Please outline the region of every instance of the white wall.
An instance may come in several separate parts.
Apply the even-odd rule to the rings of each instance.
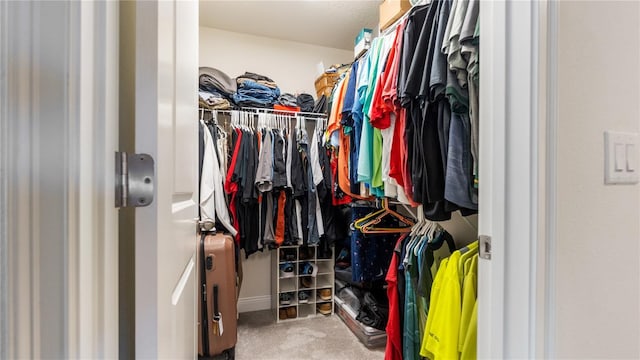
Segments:
[[[296,93],[305,92],[316,96],[314,82],[317,76],[316,64],[322,61],[326,67],[336,63],[350,63],[353,59],[353,51],[325,47],[225,31],[200,26],[200,66],[208,66],[217,68],[233,78],[248,71],[265,75],[273,79],[279,86],[282,92]]]
[[[555,332],[555,353],[558,358],[640,358],[640,258],[640,196],[639,185],[604,185],[604,130],[638,132],[640,127],[640,3],[633,1],[610,2],[606,1],[559,1],[558,46],[559,51],[558,74],[558,99],[557,226],[555,274],[555,305],[556,321],[550,325]]]
[[[316,96],[314,82],[317,76],[316,64],[322,61],[327,66],[337,63],[347,63],[353,60],[353,52],[344,50],[231,32],[204,27],[200,27],[199,52],[200,66],[214,67],[234,77],[248,71],[268,76],[278,84],[282,92],[296,93],[305,92]],[[239,311],[242,312],[269,308],[271,299],[271,257],[269,251],[262,253],[256,253],[243,263],[244,279],[240,294]]]

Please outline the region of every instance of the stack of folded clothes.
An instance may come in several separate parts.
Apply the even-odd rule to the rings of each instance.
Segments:
[[[200,67],[199,84],[199,105],[206,108],[222,110],[232,108],[233,104],[233,97],[237,89],[236,80],[231,78],[220,70],[208,67]]]
[[[296,96],[289,93],[283,93],[278,99],[278,104],[288,107],[298,107],[297,99]]]
[[[297,104],[297,100],[296,96],[289,93],[283,93],[278,99],[274,107],[275,110],[300,111],[300,106],[299,108]]]
[[[296,100],[297,102],[297,106],[300,107],[301,111],[306,112],[313,112],[315,103],[313,96],[309,94],[303,93],[299,95],[298,96]]]
[[[280,90],[273,80],[265,76],[249,72],[247,72],[237,78],[237,91],[233,97],[234,101],[238,106],[245,107],[254,107],[271,108],[277,101],[280,95]]]

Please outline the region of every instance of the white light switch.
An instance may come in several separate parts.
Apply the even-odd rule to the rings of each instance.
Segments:
[[[615,165],[614,170],[617,172],[621,172],[625,170],[626,168],[626,148],[624,144],[619,143],[615,143],[614,146],[614,159]]]
[[[639,148],[638,137],[638,133],[629,133],[606,131],[605,134],[605,184],[633,184],[638,183],[639,178],[637,170],[638,166],[637,162],[638,156],[637,152]]]
[[[636,155],[637,147],[633,144],[627,144],[626,147],[626,171],[629,172],[635,172],[636,170]]]

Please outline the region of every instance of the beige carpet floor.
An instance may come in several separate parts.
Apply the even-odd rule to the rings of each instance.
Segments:
[[[272,311],[267,310],[240,314],[238,326],[238,342],[236,348],[236,359],[240,360],[257,359],[271,360],[280,359],[356,360],[376,360],[384,358],[384,348],[367,349],[340,319],[337,315],[307,319],[276,324],[275,318]]]

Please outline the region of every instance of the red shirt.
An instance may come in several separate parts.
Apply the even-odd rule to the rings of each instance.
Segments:
[[[402,360],[402,330],[400,327],[400,315],[399,298],[397,284],[398,256],[394,251],[390,265],[385,279],[388,285],[387,290],[387,294],[389,305],[389,313],[386,327],[387,339],[385,351],[385,360]],[[401,236],[397,241],[396,246],[397,248],[401,244],[405,236]]]
[[[229,204],[229,208],[233,221],[233,225],[237,232],[235,239],[236,243],[240,243],[240,232],[237,215],[236,203],[235,199],[238,188],[238,184],[232,181],[232,176],[235,168],[243,134],[239,129],[235,129],[238,136],[236,142],[233,153],[229,168],[227,172],[227,176],[225,180],[224,187],[225,192],[231,195],[230,203]]]
[[[371,122],[372,126],[381,129],[385,129],[389,127],[391,123],[390,114],[396,110],[393,102],[390,97],[391,93],[396,93],[399,68],[400,53],[404,23],[404,22],[397,25],[394,39],[394,43],[390,51],[384,68],[375,91],[373,100]]]

